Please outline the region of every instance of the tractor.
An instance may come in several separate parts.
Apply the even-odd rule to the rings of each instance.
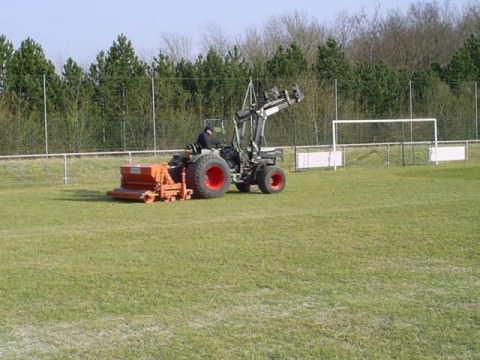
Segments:
[[[115,198],[142,200],[147,203],[151,203],[157,198],[164,201],[182,200],[192,198],[215,198],[223,196],[232,183],[241,192],[250,192],[252,186],[257,185],[261,192],[267,194],[281,193],[286,185],[286,174],[276,163],[284,155],[280,149],[265,147],[265,125],[269,117],[302,101],[304,96],[297,84],[290,90],[279,91],[276,87],[264,93],[263,101],[259,103],[251,80],[250,80],[241,110],[236,113],[233,119],[233,139],[228,142],[226,138],[226,130],[229,124],[224,120],[205,120],[214,127],[221,141],[218,145],[211,149],[202,149],[198,143],[192,143],[186,146],[185,153],[174,155],[168,163],[149,165],[125,165],[121,167],[121,187],[106,193]]]
[[[257,185],[261,192],[267,194],[280,193],[286,185],[286,177],[284,171],[276,165],[277,160],[283,156],[282,150],[264,147],[265,143],[265,127],[267,119],[271,116],[303,100],[304,96],[297,84],[289,91],[280,91],[275,87],[264,93],[264,101],[259,105],[252,81],[250,81],[246,92],[242,109],[236,113],[233,120],[234,130],[233,138],[228,144],[225,140],[225,131],[227,125],[225,120],[205,120],[215,127],[215,133],[220,135],[222,141],[215,149],[203,149],[196,143],[188,144],[186,154],[174,156],[169,163],[171,173],[175,179],[179,180],[182,169],[186,168],[186,181],[187,187],[193,190],[193,196],[199,198],[213,198],[223,196],[232,183],[241,192],[249,192],[253,185]]]

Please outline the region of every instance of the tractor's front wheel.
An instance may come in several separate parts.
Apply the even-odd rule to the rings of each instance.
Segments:
[[[193,190],[193,196],[197,198],[214,198],[223,196],[230,186],[231,182],[230,170],[225,160],[217,155],[211,154],[204,155],[201,155],[196,161],[189,164],[187,170],[186,179],[187,187]]]
[[[286,176],[283,170],[276,166],[265,166],[258,175],[257,180],[258,186],[263,193],[268,194],[280,193],[284,190],[286,183]]]

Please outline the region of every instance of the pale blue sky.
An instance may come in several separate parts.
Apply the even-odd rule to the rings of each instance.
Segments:
[[[0,0],[0,32],[18,48],[21,41],[29,37],[42,45],[47,57],[57,65],[63,64],[68,57],[72,57],[83,66],[88,66],[95,58],[100,50],[108,50],[118,34],[123,33],[132,41],[139,55],[148,58],[158,53],[161,43],[161,35],[165,33],[173,33],[191,38],[195,56],[200,49],[202,33],[206,32],[213,24],[232,39],[243,34],[248,27],[262,28],[270,18],[293,13],[296,10],[316,19],[321,24],[330,24],[339,12],[346,11],[351,15],[363,10],[370,14],[378,4],[384,12],[395,9],[405,10],[409,4],[418,0],[399,0],[389,1],[367,0],[293,0],[283,1],[239,0],[235,1],[219,0],[173,1],[143,0]],[[469,0],[451,0],[454,6],[460,7]]]

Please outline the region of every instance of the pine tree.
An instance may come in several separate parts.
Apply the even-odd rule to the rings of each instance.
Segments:
[[[151,83],[147,73],[148,66],[136,56],[132,43],[122,33],[112,45],[107,53],[100,52],[97,57],[97,63],[92,65],[90,69],[90,76],[96,86],[97,98],[101,107],[104,120],[102,133],[104,146],[110,149],[144,148],[152,144],[150,119],[151,115],[151,100],[144,94],[149,94]]]
[[[461,82],[468,81],[478,81],[480,78],[480,37],[476,36],[472,34],[466,41],[463,47],[458,50],[445,70],[445,79],[449,84],[453,90],[458,90]]]
[[[63,151],[76,152],[91,150],[96,150],[94,142],[95,133],[97,130],[96,114],[93,93],[93,84],[89,79],[87,73],[70,57],[63,67],[61,82],[62,90],[61,114],[58,120],[59,123],[57,129],[58,140],[62,142],[60,145]]]
[[[279,46],[277,51],[271,60],[267,60],[266,67],[269,74],[272,78],[279,79],[290,79],[290,82],[294,80],[298,75],[303,74],[308,71],[308,66],[306,58],[298,45],[293,43],[286,49],[281,46]]]
[[[15,110],[13,110],[17,122],[13,136],[15,138],[17,151],[24,153],[37,153],[45,151],[46,143],[45,134],[45,130],[44,107],[44,95],[46,95],[47,112],[55,111],[58,102],[59,92],[59,78],[51,61],[47,60],[41,46],[33,40],[29,38],[22,42],[19,48],[13,54],[7,68],[8,73],[5,84],[9,98],[10,104]]]
[[[0,37],[0,95],[4,94],[6,90],[6,86],[8,71],[7,71],[14,52],[13,48],[13,44],[9,41],[7,39],[3,34]]]
[[[43,76],[45,76],[49,86],[49,96],[53,95],[58,85],[59,78],[55,71],[55,68],[51,61],[47,60],[41,46],[33,40],[29,38],[22,42],[19,48],[14,52],[8,67],[7,87],[11,92],[15,93],[18,97],[26,102],[28,109],[33,110],[43,109]]]
[[[319,46],[318,51],[317,60],[315,66],[315,70],[318,76],[321,81],[326,80],[330,81],[337,79],[346,80],[350,78],[350,66],[342,49],[338,45],[334,38],[329,38],[324,45]]]

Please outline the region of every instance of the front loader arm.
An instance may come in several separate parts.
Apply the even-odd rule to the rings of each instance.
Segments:
[[[265,103],[258,109],[254,110],[254,118],[257,118],[254,122],[254,128],[252,136],[252,146],[258,149],[261,147],[262,141],[264,139],[265,123],[269,117],[286,109],[302,101],[304,96],[299,87],[295,85],[290,92],[286,90],[280,93],[276,87],[272,89],[264,94]]]

